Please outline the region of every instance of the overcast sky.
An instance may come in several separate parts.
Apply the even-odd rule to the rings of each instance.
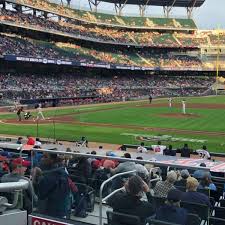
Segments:
[[[198,8],[194,10],[194,18],[197,24],[200,29],[225,29],[225,0],[206,0],[202,7]],[[162,7],[148,7],[147,14],[149,16],[158,16],[163,15],[163,12]],[[72,0],[72,3],[73,7],[78,8],[84,9],[84,8],[88,9],[89,5],[87,0]],[[103,3],[101,2],[99,5],[99,13],[102,9],[102,11],[106,11],[115,13],[113,4]],[[186,15],[186,10],[181,8],[176,8],[172,10],[171,15],[173,17],[185,17]],[[125,7],[124,12],[124,16],[125,14],[129,15],[133,15],[138,14],[138,7],[136,6],[130,6],[130,5]],[[51,0],[56,2],[60,2],[60,0]],[[66,0],[62,1],[66,2]]]

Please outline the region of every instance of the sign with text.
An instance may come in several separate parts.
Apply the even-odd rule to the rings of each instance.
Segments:
[[[46,218],[34,216],[30,215],[29,218],[30,216],[30,224],[28,225],[72,225],[72,224],[64,222],[59,221]]]

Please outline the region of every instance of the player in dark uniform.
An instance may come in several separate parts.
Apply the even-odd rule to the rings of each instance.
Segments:
[[[21,121],[22,120],[21,113],[24,112],[23,107],[20,107],[17,111],[18,120]]]
[[[152,103],[152,99],[153,99],[151,95],[149,95],[149,103],[151,104]]]

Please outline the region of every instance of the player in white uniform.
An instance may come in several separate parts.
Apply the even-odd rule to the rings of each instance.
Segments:
[[[182,113],[185,114],[186,114],[186,101],[184,100],[182,100]]]
[[[171,96],[168,100],[169,104],[170,109],[172,106],[172,99]]]
[[[45,120],[45,118],[42,112],[42,105],[40,104],[38,104],[37,111],[37,119],[36,117],[37,121],[39,119]]]

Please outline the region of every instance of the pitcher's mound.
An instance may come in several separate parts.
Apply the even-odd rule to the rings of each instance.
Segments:
[[[196,114],[189,113],[185,114],[179,113],[163,113],[165,114],[161,114],[158,116],[165,118],[197,118],[201,117],[200,115]]]

